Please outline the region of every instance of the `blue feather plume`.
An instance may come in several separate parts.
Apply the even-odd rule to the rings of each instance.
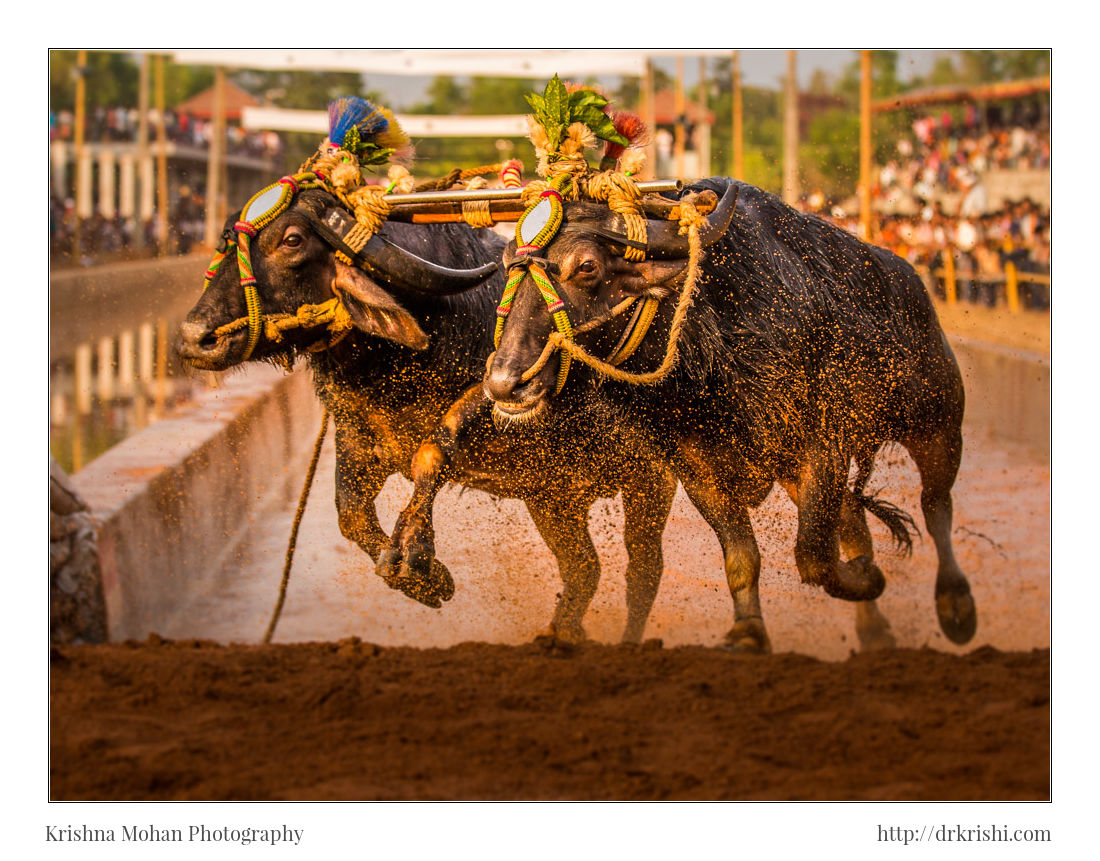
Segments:
[[[388,128],[389,122],[382,109],[365,99],[355,96],[345,96],[330,102],[328,106],[329,130],[329,140],[341,147],[349,131],[353,128],[358,128],[361,137],[365,142]]]

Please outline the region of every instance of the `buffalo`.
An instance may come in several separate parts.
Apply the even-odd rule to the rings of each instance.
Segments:
[[[356,255],[341,240],[354,218],[326,188],[297,189],[285,210],[248,236],[251,276],[228,254],[179,329],[178,353],[194,369],[221,371],[248,359],[290,365],[303,358],[311,367],[317,395],[334,420],[336,453],[336,504],[341,532],[377,560],[388,584],[429,606],[438,607],[453,595],[454,585],[445,567],[435,559],[429,509],[402,515],[420,541],[394,553],[376,515],[374,499],[393,472],[414,478],[420,460],[446,455],[447,467],[435,475],[500,496],[523,499],[539,532],[556,557],[563,585],[549,631],[563,641],[584,638],[582,620],[600,577],[598,558],[587,525],[588,510],[596,498],[624,494],[628,621],[622,639],[640,641],[663,570],[661,539],[677,483],[660,463],[638,456],[623,434],[599,436],[586,431],[591,424],[605,422],[580,409],[559,416],[529,435],[499,435],[487,408],[480,381],[493,346],[494,308],[503,284],[498,268],[505,241],[492,232],[461,225],[427,225],[387,222]],[[234,327],[253,311],[242,284],[254,288],[257,323]],[[226,221],[226,243],[240,237],[239,213]],[[335,307],[344,329],[316,309]],[[460,445],[450,445],[447,431],[461,426]]]
[[[966,643],[976,630],[976,612],[969,585],[954,556],[951,542],[952,488],[961,459],[964,392],[959,370],[922,282],[906,262],[822,220],[796,211],[769,193],[729,178],[708,178],[682,191],[719,199],[698,235],[702,252],[692,274],[690,243],[673,222],[648,219],[644,260],[626,259],[623,249],[631,244],[620,215],[589,201],[566,202],[561,230],[538,254],[574,326],[590,320],[605,322],[577,333],[574,340],[592,356],[607,356],[623,338],[627,316],[609,317],[609,311],[634,296],[661,300],[648,335],[620,369],[640,374],[655,369],[666,355],[678,295],[693,274],[695,293],[676,340],[677,359],[667,376],[644,385],[574,369],[560,393],[559,360],[540,363],[556,325],[530,274],[520,284],[484,378],[484,389],[502,421],[555,415],[569,408],[570,390],[588,389],[605,404],[617,428],[639,436],[673,474],[720,539],[736,614],[730,641],[762,650],[768,644],[757,593],[760,557],[748,514],[778,480],[799,508],[795,558],[802,580],[840,598],[862,602],[861,636],[882,621],[871,603],[886,583],[874,560],[864,509],[884,518],[898,542],[909,542],[907,514],[864,493],[876,453],[889,442],[905,446],[920,472],[923,517],[939,556],[934,598],[941,627],[951,642]],[[513,241],[504,254],[505,266],[524,265]],[[856,465],[854,488],[848,487],[852,462]]]

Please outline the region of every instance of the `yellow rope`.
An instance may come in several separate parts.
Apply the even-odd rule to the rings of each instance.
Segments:
[[[555,331],[550,334],[547,344],[539,358],[521,377],[521,383],[526,382],[539,373],[549,360],[555,350],[559,349],[611,379],[631,384],[652,385],[662,381],[672,370],[678,357],[678,341],[684,320],[694,298],[701,255],[701,245],[698,234],[698,223],[692,223],[689,227],[689,254],[688,275],[671,323],[665,356],[658,368],[648,373],[633,373],[622,370],[593,356],[573,340],[565,338],[561,332]]]
[[[643,243],[647,240],[646,220],[638,205],[641,195],[634,180],[624,173],[613,171],[607,171],[590,175],[587,180],[587,195],[598,202],[606,202],[609,208],[623,217],[627,230],[628,238]],[[645,249],[627,246],[622,254],[626,260],[639,261],[645,258]]]

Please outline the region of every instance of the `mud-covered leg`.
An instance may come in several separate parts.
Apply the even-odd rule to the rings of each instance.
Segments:
[[[629,559],[625,577],[628,616],[622,642],[641,643],[647,621],[657,594],[663,570],[662,537],[678,483],[672,475],[655,466],[641,466],[625,483],[623,489],[624,523],[624,539]]]
[[[745,503],[719,482],[713,468],[703,452],[681,443],[676,473],[689,497],[701,515],[716,533],[723,551],[725,575],[734,605],[734,625],[726,636],[727,647],[736,652],[768,653],[771,649],[761,610],[759,597],[760,554]]]
[[[588,529],[588,513],[593,499],[562,498],[540,499],[527,501],[527,508],[538,531],[556,558],[563,587],[556,606],[549,633],[555,639],[573,643],[584,641],[583,618],[596,591],[600,576],[600,566],[597,552]]]
[[[373,560],[377,559],[387,537],[378,520],[374,502],[390,472],[377,455],[373,438],[358,427],[337,422],[335,429],[336,463],[335,478],[335,501],[341,533],[347,538],[357,543]]]
[[[398,516],[392,536],[382,549],[376,571],[391,587],[428,606],[438,608],[454,595],[454,583],[449,571],[435,557],[434,532],[432,513],[435,498],[449,476],[451,458],[458,446],[463,433],[479,412],[489,408],[479,385],[470,388],[449,409],[429,439],[423,442],[413,457],[411,470],[414,486],[412,497]]]
[[[880,596],[885,586],[885,579],[869,555],[858,555],[846,562],[840,558],[840,526],[847,481],[847,459],[827,446],[818,446],[808,453],[800,470],[796,486],[796,502],[800,511],[794,558],[804,583],[822,586],[830,596],[852,601],[869,601]]]
[[[869,561],[873,561],[873,544],[864,509],[856,496],[862,492],[867,477],[870,473],[870,463],[871,459],[864,459],[860,464],[856,487],[852,489],[845,488],[842,498],[838,533],[841,549],[848,560],[864,557]],[[889,622],[879,609],[876,601],[855,601],[855,622],[857,635],[862,651],[869,651],[896,647],[896,641],[892,634]],[[793,482],[780,481],[782,485],[797,507],[798,503],[797,485]]]
[[[938,554],[938,567],[935,588],[936,607],[941,627],[948,639],[957,644],[964,644],[973,637],[977,624],[976,611],[969,584],[954,555],[951,539],[953,513],[951,493],[961,459],[962,443],[961,431],[956,427],[930,438],[904,442],[919,470],[922,482],[921,504],[927,529],[933,540]]]

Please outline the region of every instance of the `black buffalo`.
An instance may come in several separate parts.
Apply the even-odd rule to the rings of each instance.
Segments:
[[[819,219],[799,213],[770,194],[735,180],[712,178],[684,191],[721,198],[700,234],[705,250],[698,272],[698,290],[679,339],[679,360],[668,377],[651,386],[602,379],[596,391],[617,411],[621,426],[644,435],[720,538],[735,609],[734,640],[767,643],[757,596],[760,558],[746,508],[760,504],[774,480],[783,483],[798,506],[799,518],[795,555],[802,581],[823,586],[833,596],[860,601],[877,597],[886,582],[875,564],[863,512],[846,512],[852,501],[884,517],[899,540],[909,540],[902,513],[863,494],[876,452],[889,441],[900,442],[913,457],[922,478],[922,512],[940,558],[934,593],[941,627],[952,642],[967,643],[976,629],[976,614],[968,583],[953,554],[951,491],[961,459],[964,392],[958,367],[921,281],[905,261]],[[665,296],[649,336],[622,369],[641,373],[655,368],[664,357],[673,308],[688,271],[688,242],[673,223],[649,220],[646,260],[624,260],[622,223],[605,207],[578,201],[566,205],[564,226],[543,253],[574,326],[600,316],[630,296]],[[559,364],[554,359],[525,381],[555,326],[530,276],[520,286],[483,385],[500,415],[515,418],[548,410]],[[593,355],[606,356],[625,329],[625,315],[576,338]],[[563,395],[586,378],[575,362]],[[858,466],[854,492],[846,491],[852,461]],[[503,258],[511,265],[516,255],[514,242]]]
[[[356,327],[333,345],[323,330],[289,327],[275,339],[263,334],[249,359],[285,362],[305,356],[312,367],[317,394],[334,419],[336,438],[336,503],[341,531],[381,564],[388,584],[436,608],[454,592],[447,570],[435,560],[429,508],[404,512],[402,524],[416,532],[417,541],[389,550],[373,502],[389,475],[398,472],[414,479],[440,455],[448,457],[447,469],[434,474],[499,496],[523,499],[540,533],[556,556],[563,585],[551,625],[552,635],[569,640],[583,638],[582,619],[599,581],[599,561],[586,523],[594,499],[623,492],[628,554],[626,640],[640,641],[663,569],[661,538],[677,482],[664,469],[640,457],[621,439],[587,433],[591,420],[578,411],[530,435],[499,435],[479,386],[492,345],[494,309],[503,284],[498,265],[505,242],[491,232],[455,225],[426,226],[389,222],[372,241],[355,267],[340,261],[325,227],[346,218],[335,199],[321,189],[301,191],[290,206],[251,241],[251,257],[263,312],[269,320],[338,297]],[[221,370],[239,363],[246,352],[247,331],[222,329],[247,313],[236,260],[228,256],[180,329],[179,355],[195,369]],[[461,446],[453,446],[447,430],[462,425]],[[486,280],[486,267],[497,273]]]

